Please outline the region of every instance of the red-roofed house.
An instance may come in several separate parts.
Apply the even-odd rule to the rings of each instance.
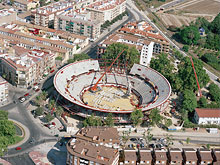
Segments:
[[[220,125],[220,108],[214,109],[213,107],[212,109],[206,108],[196,108],[195,111],[194,118],[196,122],[196,123],[201,124],[215,124]]]

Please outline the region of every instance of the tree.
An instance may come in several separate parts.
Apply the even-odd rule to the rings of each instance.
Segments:
[[[208,149],[210,149],[210,144],[207,144],[206,147]]]
[[[49,104],[49,108],[51,111],[54,107],[56,110],[56,104],[55,100],[50,100]]]
[[[182,81],[182,88],[183,90],[188,89],[195,91],[199,89],[198,88],[194,72],[190,58],[186,57],[184,57],[182,61],[178,66],[178,75]],[[194,67],[197,75],[199,84],[201,88],[205,86],[209,81],[210,80],[209,77],[206,73],[207,72],[203,69],[203,65],[202,62],[197,59],[193,58]]]
[[[105,59],[109,59],[108,60],[110,64],[114,58],[115,59],[118,55],[120,53],[125,49],[125,50],[119,58],[123,63],[125,60],[128,61],[128,68],[130,68],[132,67],[134,63],[139,63],[139,54],[140,54],[136,48],[134,47],[127,47],[129,46],[121,43],[114,43],[110,45],[109,45],[106,50],[103,56],[101,56]]]
[[[4,136],[0,136],[0,156],[3,156],[5,151],[7,151],[7,148],[9,144],[8,142],[8,138]]]
[[[147,135],[145,131],[143,134],[143,140],[144,138],[148,147],[153,138],[153,133],[152,135],[148,129],[147,133]]]
[[[163,53],[158,56],[156,57],[158,58],[153,58],[150,63],[150,67],[161,73],[163,75],[169,80],[172,74],[174,67],[174,66],[168,58],[168,55]]]
[[[196,26],[190,25],[192,26],[188,26],[181,30],[180,29],[179,35],[183,43],[188,45],[197,44],[197,43],[200,38],[199,30]]]
[[[35,115],[38,116],[39,116],[43,115],[44,111],[42,107],[38,107],[35,111]]]
[[[15,135],[16,133],[15,127],[13,122],[8,120],[0,120],[0,131],[1,129],[0,133],[0,136],[4,136],[11,137]]]
[[[213,33],[220,35],[220,12],[211,23],[211,29]]]
[[[123,148],[125,148],[127,142],[130,138],[130,132],[128,131],[123,131],[122,140],[123,144]]]
[[[36,104],[41,107],[42,105],[43,107],[44,102],[43,104],[43,100],[41,96],[39,94],[37,97],[36,95],[35,102]]]
[[[0,120],[8,120],[8,112],[6,111],[0,110]]]
[[[54,118],[49,112],[45,117],[45,120],[48,122],[52,121]]]
[[[182,49],[184,50],[182,51],[188,52],[189,48],[189,46],[188,45],[184,45]]]
[[[91,58],[87,55],[89,54],[82,53],[80,54],[74,54],[74,55],[73,59],[70,59],[66,62],[71,63],[72,63],[76,61],[81,61],[82,60],[89,59]]]
[[[141,109],[135,109],[131,114],[131,119],[134,125],[136,126],[142,123],[142,119],[144,115],[143,114]]]
[[[187,136],[186,143],[189,144],[191,139],[188,137]]]
[[[172,124],[172,120],[170,119],[165,118],[164,120],[165,120],[164,124],[167,128],[171,126]]]
[[[62,107],[60,106],[59,105],[56,109],[56,113],[55,111],[56,117],[60,117],[64,111]]]
[[[193,112],[194,110],[197,106],[197,102],[196,97],[194,92],[190,90],[185,90],[183,93],[183,99],[182,108],[190,112]]]
[[[209,92],[213,101],[214,101],[218,104],[220,104],[220,89],[216,84],[212,83],[209,85]]]
[[[160,111],[156,108],[152,110],[151,111],[149,116],[150,120],[150,124],[153,126],[158,125],[162,120],[162,116],[160,115]]]
[[[114,121],[112,113],[109,113],[106,119],[105,120],[105,124],[111,127],[115,126],[114,125]]]
[[[198,102],[198,107],[201,108],[206,108],[207,106],[207,101],[205,97],[201,97]]]
[[[173,140],[174,140],[172,135],[166,134],[166,138],[165,136],[167,146],[169,149],[169,146],[173,144]]]
[[[100,117],[95,117],[93,113],[91,116],[85,117],[87,118],[83,121],[83,125],[84,127],[91,126],[102,126],[102,124],[103,126],[102,121]]]

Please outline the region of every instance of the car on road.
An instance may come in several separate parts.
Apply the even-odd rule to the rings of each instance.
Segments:
[[[15,150],[21,150],[23,148],[19,147],[16,147]]]
[[[39,88],[34,91],[37,92],[41,90]]]
[[[23,96],[25,97],[29,96],[29,93],[27,93]]]
[[[20,97],[19,99],[20,103],[23,103],[26,99],[24,97]]]
[[[31,86],[28,86],[27,90],[28,88],[28,90],[32,88]]]

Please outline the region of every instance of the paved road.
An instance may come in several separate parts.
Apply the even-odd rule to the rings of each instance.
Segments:
[[[179,48],[175,43],[160,30],[146,15],[143,11],[137,10],[133,10],[133,12],[135,12],[143,17],[140,17],[146,20],[146,21],[150,23],[152,27],[153,27],[168,41],[171,45],[172,46],[176,48],[179,52],[183,54],[183,56],[186,56],[184,57],[189,56]],[[216,81],[218,80],[217,79],[218,77],[214,74],[209,71],[204,67],[204,68],[212,81],[220,87],[220,83]],[[134,2],[131,0],[129,0],[126,2],[130,4],[128,5],[131,5],[134,9],[135,7],[133,6],[135,6]]]

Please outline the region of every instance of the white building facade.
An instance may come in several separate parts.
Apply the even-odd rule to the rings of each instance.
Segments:
[[[194,119],[197,124],[213,124],[220,125],[220,108],[215,109],[213,108],[214,109],[202,108],[196,108],[195,111],[194,115]]]
[[[0,78],[0,105],[1,105],[5,104],[8,100],[8,82],[1,77]]]

